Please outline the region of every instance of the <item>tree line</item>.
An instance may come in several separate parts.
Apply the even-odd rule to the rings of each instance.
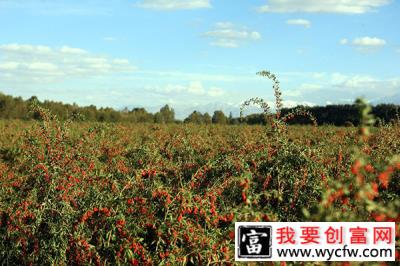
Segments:
[[[306,107],[302,106],[301,108],[311,113],[315,118],[318,124],[327,124],[339,126],[355,126],[359,125],[360,121],[359,108],[354,104],[347,104],[343,105],[332,105],[322,106]],[[383,124],[390,123],[396,121],[400,121],[400,106],[393,104],[379,104],[372,107],[372,112],[376,119],[376,124]],[[287,122],[290,124],[306,124],[311,123],[309,119],[305,117],[297,116]],[[295,108],[286,108],[282,110],[282,115],[285,115],[289,113],[294,111]]]
[[[251,114],[241,118],[233,117],[231,113],[228,117],[222,110],[215,111],[212,115],[205,113],[194,111],[182,121],[175,118],[175,110],[168,105],[163,106],[157,113],[151,113],[143,108],[134,108],[130,110],[126,108],[120,111],[110,108],[98,108],[93,105],[82,107],[75,104],[67,104],[60,102],[46,100],[42,102],[34,96],[25,101],[20,97],[14,97],[6,95],[0,93],[0,119],[18,119],[27,120],[40,119],[39,114],[30,111],[33,103],[38,104],[54,113],[62,120],[70,119],[84,121],[111,122],[155,123],[182,123],[209,124],[267,124],[269,119],[268,115],[262,114]],[[302,106],[296,108],[301,108],[308,111],[314,115],[319,124],[329,124],[339,126],[345,126],[358,125],[359,121],[359,115],[357,106],[353,104],[347,104],[345,105],[335,105],[308,107]],[[395,120],[399,121],[399,106],[392,104],[380,104],[373,107],[373,113],[377,119],[378,123],[387,123]],[[295,117],[287,122],[290,124],[306,124],[310,123],[309,119],[304,117]],[[295,108],[283,108],[281,115],[283,116],[295,110]]]

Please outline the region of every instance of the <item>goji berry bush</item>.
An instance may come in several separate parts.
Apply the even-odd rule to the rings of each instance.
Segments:
[[[277,113],[268,126],[233,126],[199,125],[110,124],[75,122],[59,122],[56,117],[38,106],[33,108],[42,116],[42,122],[0,121],[0,258],[1,264],[20,265],[127,265],[206,265],[210,264],[227,265],[234,263],[234,221],[400,221],[400,157],[400,123],[375,126],[368,106],[363,100],[358,101],[363,124],[358,128],[341,128],[326,126],[287,126],[285,122],[295,115],[309,116],[312,122],[312,115],[300,110],[281,118],[279,112],[281,103],[279,85],[275,77],[268,72],[260,72],[274,81]],[[251,99],[244,104],[259,103],[268,113],[268,106],[260,99]],[[397,227],[397,250],[399,246],[399,231]]]

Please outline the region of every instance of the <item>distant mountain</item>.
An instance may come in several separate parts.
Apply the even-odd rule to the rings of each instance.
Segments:
[[[224,112],[227,117],[231,112],[233,117],[239,117],[240,115],[240,104],[225,103],[219,102],[212,102],[214,103],[210,103],[201,105],[181,107],[177,106],[176,108],[174,107],[176,115],[176,118],[180,119],[184,119],[194,111],[197,111],[203,113],[208,113],[212,116],[214,112],[215,111],[220,110]],[[254,113],[258,113],[262,111],[260,108],[255,107],[251,106],[251,107],[246,108],[245,114]]]
[[[235,103],[212,102],[212,103],[203,104],[190,106],[184,105],[177,105],[179,106],[169,105],[174,109],[176,118],[182,120],[189,116],[193,111],[197,111],[203,113],[209,113],[212,117],[214,111],[221,110],[225,113],[226,116],[229,116],[230,113],[232,113],[233,117],[240,117],[240,109],[241,103],[233,104]],[[258,113],[263,111],[255,106],[250,106],[245,109],[245,114]],[[151,113],[155,113],[159,111],[164,105],[158,106],[143,106],[147,111]],[[127,108],[130,110],[136,106],[128,106]]]
[[[184,105],[177,105],[179,106],[169,105],[174,109],[176,118],[182,120],[189,116],[193,111],[197,111],[203,113],[208,113],[212,116],[215,111],[222,110],[227,117],[231,112],[233,117],[239,117],[240,115],[241,103],[235,103],[214,102],[210,103],[190,106]],[[314,106],[313,103],[306,102],[284,101],[284,106],[288,108],[294,107],[299,105],[310,106]],[[260,113],[264,110],[256,106],[249,106],[245,108],[244,113],[246,115],[256,113]],[[147,106],[143,107],[150,113],[157,113],[163,105],[157,106]],[[274,109],[274,104],[270,102],[271,111],[275,110]],[[129,106],[128,109],[132,109],[134,106]]]
[[[383,97],[373,100],[370,102],[374,105],[379,104],[393,104],[400,105],[400,93],[398,93],[391,96]]]
[[[227,116],[231,111],[234,116],[238,116],[240,111],[240,107],[237,105],[218,102],[214,102],[214,103],[199,105],[187,107],[179,108],[176,110],[177,116],[179,116],[182,118],[187,117],[191,112],[196,111],[203,113],[208,113],[213,116],[214,111],[218,110],[222,110]]]

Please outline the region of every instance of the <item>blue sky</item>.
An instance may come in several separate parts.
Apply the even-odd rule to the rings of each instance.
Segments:
[[[320,105],[351,102],[360,95],[374,101],[381,98],[389,99],[400,92],[400,3],[396,0],[291,0],[110,0],[106,1],[74,0],[65,1],[57,0],[0,0],[0,92],[26,98],[36,94],[40,99],[49,99],[85,105],[93,104],[118,108],[140,106],[155,108],[168,103],[182,116],[195,109],[238,107],[247,98],[258,96],[273,102],[273,94],[270,82],[255,75],[257,71],[267,69],[277,74],[281,82],[285,104],[289,106],[299,104]]]

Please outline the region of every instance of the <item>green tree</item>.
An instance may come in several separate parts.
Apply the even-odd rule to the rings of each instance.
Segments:
[[[218,110],[220,111],[215,111],[212,118],[212,123],[217,124],[227,124],[228,120],[228,119],[224,113],[222,112],[224,111]]]
[[[169,105],[166,105],[160,109],[160,111],[155,114],[154,121],[157,123],[171,123],[175,122],[175,113],[174,109],[170,108]]]
[[[160,112],[157,112],[154,116],[154,122],[157,123],[161,123],[159,124],[165,123],[166,123],[166,122],[163,116]]]
[[[229,124],[233,124],[233,120],[234,120],[232,112],[230,112],[229,115],[228,122]]]
[[[206,124],[211,124],[212,122],[212,118],[209,113],[206,112],[203,116],[203,122]]]
[[[144,108],[135,108],[130,111],[129,114],[129,120],[127,121],[133,122],[137,122],[141,123],[148,122],[153,122],[154,120],[154,118],[152,114],[147,112]]]
[[[203,116],[200,112],[196,111],[193,111],[188,117],[184,119],[184,123],[191,123],[200,124],[204,123]]]

